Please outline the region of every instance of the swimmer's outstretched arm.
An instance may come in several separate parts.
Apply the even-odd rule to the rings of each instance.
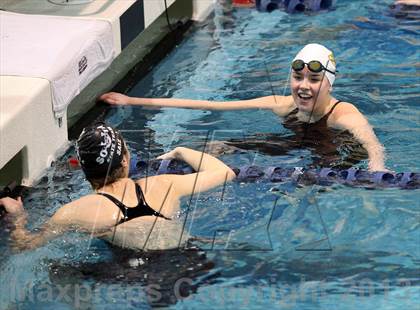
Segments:
[[[408,5],[420,6],[420,0],[396,0],[395,3],[395,4]]]
[[[26,229],[27,221],[27,214],[23,206],[21,198],[15,199],[7,197],[0,199],[0,206],[4,206],[7,213],[7,217],[11,223],[13,228],[11,232],[11,236],[13,241],[12,247],[18,251],[28,250],[37,248],[68,231],[72,231],[87,232],[95,234],[100,234],[115,225],[115,219],[112,218],[107,221],[98,221],[90,225],[86,223],[86,219],[81,219],[80,215],[74,214],[77,209],[78,205],[82,205],[86,206],[86,202],[80,202],[80,199],[63,206],[40,228],[35,231],[30,231]],[[90,198],[87,195],[85,200]]]
[[[354,108],[355,110],[349,113],[343,115],[336,120],[334,127],[342,129],[347,130],[352,133],[356,140],[360,142],[368,153],[369,159],[368,167],[370,171],[388,171],[385,166],[385,153],[383,145],[379,141],[374,132],[373,129],[366,119],[358,110]]]
[[[210,110],[231,110],[254,109],[268,109],[275,110],[280,109],[290,103],[290,100],[287,100],[288,97],[280,96],[267,96],[248,100],[230,101],[222,101],[224,102],[216,101],[196,100],[186,99],[164,98],[145,98],[131,97],[119,93],[111,92],[102,95],[97,99],[113,105],[136,105],[148,107],[163,107],[184,108]]]
[[[57,237],[63,233],[65,229],[56,223],[54,217],[40,229],[35,233],[30,232],[26,229],[27,219],[27,214],[23,206],[21,198],[15,199],[7,197],[0,199],[0,205],[4,206],[8,214],[7,217],[12,224],[14,229],[11,232],[11,236],[14,242],[13,248],[20,251],[24,250],[37,248],[53,238]]]
[[[183,147],[177,147],[174,150],[159,157],[159,159],[175,159],[182,160],[189,164],[197,173],[186,175],[166,175],[165,177],[172,183],[177,196],[182,197],[205,191],[224,184],[234,179],[236,176],[233,170],[217,158],[203,152],[197,151]]]

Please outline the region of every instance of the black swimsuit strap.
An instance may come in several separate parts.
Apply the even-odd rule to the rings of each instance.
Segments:
[[[128,207],[112,195],[105,193],[97,193],[107,198],[113,202],[120,210],[124,216],[118,224],[125,222],[138,217],[145,216],[152,216],[161,217],[168,220],[172,220],[166,217],[149,206],[145,200],[143,193],[140,186],[136,182],[135,184],[136,188],[136,192],[138,203],[136,207]]]
[[[113,202],[121,211],[124,215],[126,215],[126,211],[128,208],[127,206],[123,204],[123,203],[113,196],[109,194],[105,193],[98,193],[96,194],[101,195],[107,198]]]
[[[286,114],[286,118],[290,116],[295,115],[300,111],[298,110],[300,109],[296,108],[295,109],[291,111],[287,116]]]
[[[159,212],[150,207],[146,201],[144,195],[140,186],[138,183],[135,183],[137,197],[139,202],[137,207],[140,207],[141,202],[144,207],[147,208],[150,214],[147,215],[153,215],[159,217],[161,217],[168,220],[172,220]]]
[[[330,111],[323,117],[328,116],[333,112],[336,107],[341,101],[342,100],[337,100],[337,101],[330,110]]]
[[[313,123],[312,124],[312,125],[317,124],[324,124],[326,126],[327,121],[329,117],[332,113],[336,107],[341,101],[342,100],[338,100],[338,101],[334,103],[334,104],[328,112],[321,118],[317,121]]]
[[[139,201],[144,201],[142,202],[146,203],[146,201],[143,193],[139,184],[137,183],[135,183],[136,193],[139,203],[141,202]]]
[[[341,100],[337,100],[337,101],[333,106],[328,113],[324,115],[324,117],[331,114],[338,104],[342,102]],[[290,112],[286,117],[293,115],[298,113],[299,109],[297,108],[296,108]]]

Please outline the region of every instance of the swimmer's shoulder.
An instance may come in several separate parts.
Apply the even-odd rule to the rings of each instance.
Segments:
[[[169,202],[173,202],[176,197],[175,192],[176,185],[179,180],[177,179],[181,175],[162,174],[139,179],[135,181],[140,186],[142,190],[146,200],[153,208],[155,203],[159,205],[163,202],[162,200],[166,199],[166,203]]]
[[[328,126],[333,128],[342,129],[359,125],[366,125],[367,121],[363,114],[362,114],[354,104],[347,102],[341,101],[336,107],[329,117],[328,120]]]
[[[173,175],[165,174],[161,174],[163,175],[159,175],[151,176],[135,180],[135,184],[136,182],[140,186],[142,190],[145,195],[149,194],[150,192],[154,192],[158,191],[159,193],[162,189],[164,191],[168,189],[171,185],[173,183],[171,177]]]
[[[115,208],[115,204],[107,198],[101,195],[95,194],[89,194],[64,205],[58,210],[56,212],[51,219],[53,223],[60,225],[68,225],[66,226],[74,225],[91,230],[91,225],[96,225],[97,229],[99,229],[114,226],[117,218],[121,217],[119,210]]]
[[[279,96],[275,95],[277,96],[271,96],[271,98],[275,97],[274,98],[275,101],[271,108],[273,112],[277,115],[281,117],[285,117],[286,116],[293,111],[296,107],[292,96]]]

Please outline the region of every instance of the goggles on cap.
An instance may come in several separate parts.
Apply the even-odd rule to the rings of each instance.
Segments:
[[[308,63],[306,63],[302,60],[301,60],[298,59],[293,61],[291,66],[294,71],[300,71],[304,69],[304,68],[306,64],[308,68],[311,72],[318,73],[324,70],[330,73],[335,75],[336,72],[334,72],[324,67],[319,61],[315,60],[311,61]]]

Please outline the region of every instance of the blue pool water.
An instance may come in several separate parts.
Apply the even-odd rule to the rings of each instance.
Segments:
[[[329,187],[297,187],[292,183],[276,184],[259,183],[245,184],[231,183],[224,191],[217,189],[183,203],[183,215],[190,233],[216,242],[198,242],[207,255],[170,252],[150,257],[111,249],[102,241],[79,234],[66,235],[37,250],[15,255],[7,244],[7,227],[0,232],[1,243],[0,309],[74,309],[146,309],[158,305],[182,309],[373,309],[415,309],[419,303],[420,223],[419,190],[371,190],[341,186]],[[335,11],[306,15],[288,15],[280,11],[265,15],[249,9],[234,10],[227,4],[217,4],[214,17],[194,28],[184,42],[131,90],[132,96],[228,100],[246,99],[273,94],[290,94],[287,84],[289,61],[303,45],[312,42],[321,43],[334,50],[340,72],[334,88],[335,97],[355,104],[366,115],[387,151],[387,168],[397,171],[419,171],[419,92],[418,21],[396,19],[388,14],[388,0],[339,0]],[[125,107],[109,111],[108,121],[122,130],[132,150],[144,157],[157,155],[177,144],[198,148],[208,135],[216,140],[260,133],[288,134],[276,116],[266,111],[239,111],[217,112],[176,109],[147,110],[142,108]],[[31,227],[38,227],[61,205],[90,192],[90,188],[80,171],[69,170],[64,159],[51,168],[36,190],[30,192],[25,201]],[[262,166],[305,166],[309,151],[299,150],[282,156],[269,156],[255,153],[223,155],[221,159],[234,166],[252,162]],[[131,256],[149,262],[144,270],[124,265]],[[191,292],[179,294],[181,285],[191,281]]]

